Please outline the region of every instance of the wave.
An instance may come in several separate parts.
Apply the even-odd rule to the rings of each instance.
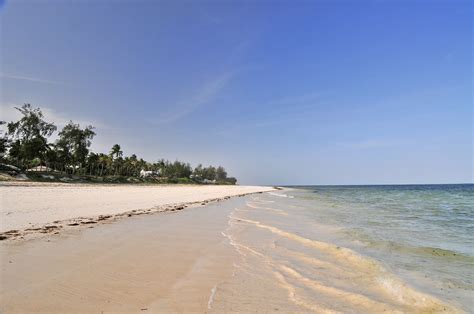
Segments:
[[[264,200],[258,197],[252,197],[252,200],[256,202],[267,203],[273,203],[276,201],[268,200]]]
[[[353,250],[328,243],[307,238],[254,220],[236,217],[229,214],[230,219],[236,222],[247,224],[266,230],[285,238],[299,243],[307,247],[314,249],[330,257],[334,264],[316,259],[299,252],[294,252],[292,256],[297,256],[300,261],[306,262],[309,267],[316,266],[327,270],[326,276],[340,276],[342,270],[348,274],[346,279],[340,278],[351,282],[355,281],[365,285],[370,285],[371,289],[379,294],[383,291],[389,300],[396,301],[399,307],[415,308],[422,311],[442,311],[448,309],[453,312],[459,311],[450,307],[434,297],[420,292],[410,287],[404,282],[394,275],[385,270],[381,265],[374,260],[360,255]],[[294,289],[284,277],[288,276],[310,289],[334,298],[344,300],[358,306],[369,309],[379,311],[387,310],[388,305],[384,302],[376,301],[365,295],[326,285],[320,282],[305,276],[289,266],[277,263],[271,257],[260,252],[256,249],[244,245],[231,238],[237,248],[262,258],[269,264],[273,266],[281,284],[285,287],[292,301],[310,310],[317,308],[321,311],[321,304],[314,304],[296,295]],[[286,258],[292,257],[287,255]]]
[[[272,192],[268,192],[267,194],[280,197],[289,198],[294,198],[293,196],[285,194],[278,193]]]
[[[333,255],[358,264],[359,265],[363,264],[367,267],[376,267],[375,262],[362,257],[353,251],[349,249],[324,242],[310,239],[301,236],[290,232],[284,231],[276,227],[263,224],[258,221],[250,220],[251,219],[238,218],[231,215],[230,218],[240,222],[243,222],[255,225],[255,226],[269,231],[273,233],[294,241],[296,241],[306,246],[312,247],[319,250],[324,251]]]
[[[339,274],[344,273],[349,274],[353,274],[352,270],[348,270],[336,265],[336,264],[312,257],[300,252],[294,251],[285,247],[278,247],[279,249],[284,251],[284,254],[294,259],[302,262],[307,265],[311,265],[313,267],[318,270],[325,270],[335,272]]]
[[[217,290],[217,285],[216,285],[211,289],[211,293],[210,296],[208,300],[208,308],[209,310],[213,307],[212,306],[214,299],[215,294]]]
[[[310,302],[306,300],[297,294],[294,286],[288,283],[283,275],[279,272],[275,271],[274,274],[277,279],[280,283],[280,286],[287,290],[288,294],[288,299],[295,304],[314,312],[319,313],[338,313],[338,312],[323,306],[322,304],[316,303],[314,301]]]
[[[269,207],[265,207],[259,206],[254,205],[249,202],[246,202],[246,206],[247,206],[254,209],[262,209],[275,212],[276,213],[287,216],[289,214],[283,210]]]
[[[284,265],[279,265],[279,269],[283,272],[297,280],[302,283],[307,287],[321,294],[327,295],[328,297],[332,297],[342,299],[346,302],[352,303],[354,305],[361,306],[367,308],[372,310],[370,311],[387,311],[387,304],[373,300],[366,296],[358,293],[354,293],[333,287],[325,285],[315,280],[307,278],[292,268]]]
[[[264,255],[251,248],[235,241],[232,236],[223,232],[220,233],[229,240],[230,245],[234,246],[239,254],[244,255],[242,256],[247,256],[247,254],[243,253],[241,249],[243,249],[250,252],[251,253],[258,256],[262,256]]]

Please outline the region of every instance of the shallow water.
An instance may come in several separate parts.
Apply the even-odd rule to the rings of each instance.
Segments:
[[[347,239],[360,241],[361,246],[357,248],[361,253],[374,257],[393,271],[407,279],[411,284],[436,295],[459,304],[466,310],[473,308],[474,274],[474,185],[416,185],[394,186],[332,187],[311,187],[294,191],[295,196],[318,205],[310,211],[313,218],[322,223],[340,226]]]
[[[0,243],[0,312],[140,312],[144,309],[150,312],[315,312],[319,313],[348,312],[366,313],[397,312],[469,312],[472,307],[473,288],[472,221],[472,186],[440,188],[318,187],[292,189],[237,198],[198,208],[189,208],[182,211],[132,217],[115,222],[22,242]]]
[[[378,186],[356,187],[300,187],[253,197],[242,208],[237,208],[232,212],[228,229],[225,234],[242,256],[238,268],[246,271],[239,278],[273,278],[275,285],[267,284],[267,291],[275,290],[274,295],[278,295],[276,287],[287,291],[286,297],[301,310],[320,311],[354,311],[358,312],[403,311],[462,311],[470,312],[473,306],[473,272],[474,268],[473,241],[473,206],[474,194],[473,185],[450,185],[446,186]],[[235,288],[239,284],[227,285]],[[267,301],[272,300],[270,292]]]

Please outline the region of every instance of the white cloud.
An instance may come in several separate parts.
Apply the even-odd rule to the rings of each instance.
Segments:
[[[82,127],[90,125],[95,126],[97,135],[94,139],[91,147],[93,151],[107,152],[112,145],[116,143],[116,138],[114,130],[109,126],[99,121],[81,117],[74,117],[64,112],[59,112],[49,107],[39,105],[44,116],[44,119],[48,122],[53,122],[58,127],[58,131],[60,130],[71,120]],[[16,121],[21,117],[21,113],[14,107],[21,107],[21,105],[10,103],[5,104],[0,104],[0,120],[8,122],[12,121]],[[58,138],[58,132],[56,132],[49,138],[49,142],[54,143]],[[0,131],[7,131],[7,126],[5,125],[0,126]]]
[[[64,85],[66,84],[57,81],[42,79],[28,76],[14,75],[2,73],[0,73],[0,78],[5,79],[17,80],[21,80],[33,82],[49,84],[60,85]]]
[[[378,139],[368,139],[364,140],[351,142],[337,143],[336,145],[340,147],[352,149],[366,149],[381,148],[394,146],[402,144],[406,142],[406,141],[390,139],[384,139],[386,140]]]
[[[165,117],[157,120],[150,121],[154,124],[160,125],[161,124],[171,123],[176,121],[185,116],[190,114],[196,110],[201,106],[206,104],[213,100],[219,93],[228,83],[230,81],[234,74],[233,72],[227,72],[216,78],[205,83],[195,94],[191,96],[189,100],[179,102],[179,103],[174,107],[178,109]]]
[[[261,106],[272,109],[260,113],[260,116],[255,117],[255,113],[252,113],[252,116],[245,117],[244,121],[233,125],[227,125],[226,128],[219,131],[217,133],[222,135],[231,134],[236,131],[244,129],[251,129],[272,127],[280,125],[287,125],[291,122],[294,126],[307,120],[309,114],[314,106],[319,104],[321,97],[326,93],[320,92],[313,92],[306,94],[289,96],[271,100],[263,103]],[[257,102],[252,106],[260,106]]]
[[[55,123],[54,124],[60,128],[64,126],[71,120],[75,123],[79,124],[83,127],[90,125],[101,129],[108,128],[105,124],[100,122],[87,119],[78,118],[76,119],[70,116],[65,113],[61,113],[51,108],[43,106],[38,106],[40,107],[46,121]],[[14,107],[21,107],[21,105],[9,103],[7,104],[0,104],[0,120],[8,122],[17,120],[21,117],[21,113]]]

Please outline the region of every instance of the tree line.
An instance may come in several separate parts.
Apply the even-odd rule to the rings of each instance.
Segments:
[[[134,153],[130,156],[124,156],[119,144],[113,145],[109,153],[95,153],[89,149],[96,134],[95,128],[90,125],[83,128],[78,124],[71,121],[59,131],[57,140],[52,143],[47,140],[58,130],[56,124],[46,121],[40,108],[35,108],[25,103],[22,107],[16,108],[21,114],[21,118],[17,121],[6,122],[0,121],[2,125],[6,124],[6,131],[0,136],[0,162],[7,164],[14,165],[25,171],[34,168],[42,170],[67,174],[99,177],[112,176],[137,177],[144,176],[158,178],[165,182],[185,182],[235,184],[237,180],[233,177],[228,177],[226,170],[222,166],[216,167],[204,167],[200,165],[194,168],[188,163],[177,160],[173,162],[162,159],[155,162],[149,162],[139,158]]]

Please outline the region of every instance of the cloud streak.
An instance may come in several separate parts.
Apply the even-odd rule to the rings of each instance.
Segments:
[[[151,121],[152,124],[159,125],[165,124],[172,123],[192,113],[202,106],[212,101],[219,93],[223,88],[227,85],[234,75],[234,72],[227,72],[219,76],[214,79],[207,82],[188,100],[179,102],[176,106],[173,106],[178,109],[167,116],[163,118]]]
[[[17,80],[27,81],[39,83],[57,85],[64,85],[66,84],[57,81],[42,79],[33,77],[17,75],[6,74],[4,73],[0,73],[0,78],[4,79]]]
[[[406,140],[394,139],[365,139],[367,140],[356,141],[352,142],[338,143],[336,145],[343,148],[350,149],[354,149],[361,150],[370,149],[385,148],[400,145],[405,144],[408,142]]]
[[[42,112],[46,121],[52,122],[59,127],[63,127],[72,120],[75,123],[79,124],[83,127],[90,125],[94,126],[96,128],[104,129],[108,127],[103,123],[86,119],[71,119],[71,117],[67,117],[62,113],[60,113],[53,109],[45,106],[39,106]],[[1,120],[8,122],[17,120],[21,117],[21,113],[14,107],[21,107],[21,105],[9,103],[7,104],[0,104],[0,108]]]
[[[285,97],[270,100],[259,105],[258,103],[253,104],[253,106],[262,106],[270,109],[264,112],[257,118],[252,111],[252,115],[246,116],[243,122],[237,122],[234,126],[229,125],[224,129],[217,132],[217,133],[222,135],[229,134],[236,130],[247,129],[256,129],[287,125],[291,123],[295,125],[302,123],[308,120],[314,106],[318,105],[325,93],[321,92],[314,92],[310,93]]]

